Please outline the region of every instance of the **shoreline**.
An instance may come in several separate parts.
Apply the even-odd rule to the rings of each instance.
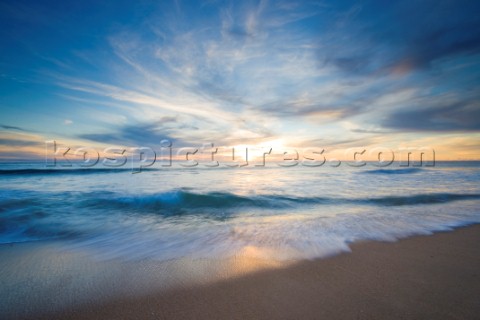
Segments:
[[[59,313],[41,315],[37,313],[36,318],[53,319],[237,319],[245,318],[256,319],[384,319],[427,318],[436,319],[476,319],[480,311],[480,225],[476,224],[426,236],[414,236],[390,243],[370,241],[350,244],[352,252],[316,260],[299,262],[279,268],[267,269],[217,281],[159,291],[138,296],[121,298],[99,303],[91,303],[80,306],[72,306]]]

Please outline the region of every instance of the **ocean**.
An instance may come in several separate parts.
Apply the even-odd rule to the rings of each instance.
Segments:
[[[342,165],[338,167],[272,167],[215,168],[151,167],[135,174],[128,168],[50,169],[43,163],[22,163],[1,163],[0,178],[0,244],[35,243],[54,243],[63,250],[87,252],[92,258],[100,260],[118,259],[128,261],[148,260],[165,261],[184,258],[221,258],[244,255],[277,260],[313,259],[325,257],[349,250],[349,243],[367,240],[392,241],[414,235],[423,235],[480,222],[480,162],[437,162],[434,167],[401,167],[395,163],[385,168],[378,168],[368,163],[363,167],[353,167]]]

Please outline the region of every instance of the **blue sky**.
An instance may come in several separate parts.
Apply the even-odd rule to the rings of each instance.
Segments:
[[[0,1],[0,158],[25,158],[41,156],[44,151],[44,141],[53,139],[71,146],[157,146],[162,139],[170,139],[177,146],[190,146],[213,141],[217,146],[260,145],[270,144],[293,147],[320,147],[330,150],[354,147],[382,146],[394,149],[407,146],[430,146],[444,159],[480,159],[480,2],[474,1],[176,1]]]

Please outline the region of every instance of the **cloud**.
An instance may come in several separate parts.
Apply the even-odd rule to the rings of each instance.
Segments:
[[[169,123],[176,123],[176,118],[170,117],[165,117],[157,121],[149,123],[141,123],[122,126],[110,133],[96,133],[82,134],[78,136],[81,139],[89,140],[106,144],[111,144],[123,146],[139,147],[146,146],[158,146],[162,140],[168,140],[172,142],[179,142],[178,140],[170,136],[174,130],[166,125]]]
[[[427,1],[420,4],[415,1],[404,3],[397,14],[407,13],[411,18],[398,26],[400,28],[405,28],[406,32],[401,33],[399,29],[394,29],[387,33],[386,36],[398,33],[398,44],[403,45],[406,56],[398,62],[403,63],[406,61],[413,67],[420,68],[426,68],[431,67],[433,62],[445,58],[449,58],[460,55],[474,54],[480,52],[480,22],[476,14],[480,9],[480,4],[476,1],[464,0],[455,2],[447,1]]]
[[[36,158],[44,154],[45,150],[45,140],[40,136],[24,132],[24,130],[16,130],[8,132],[6,131],[0,133],[0,158],[17,159]]]
[[[480,2],[471,0],[453,1],[419,1],[408,0],[389,3],[388,6],[379,1],[363,1],[350,8],[361,8],[353,15],[348,15],[349,10],[339,4],[331,8],[330,30],[320,36],[319,40],[324,44],[319,51],[319,57],[322,64],[330,64],[342,71],[352,75],[362,75],[375,76],[397,72],[409,72],[432,68],[434,62],[444,59],[451,59],[462,56],[480,53],[480,21],[476,14],[480,9]]]
[[[406,110],[399,110],[392,112],[383,124],[385,127],[400,130],[407,131],[480,131],[480,100],[475,101],[463,101],[446,105],[411,108]]]
[[[37,160],[44,159],[44,154],[39,153],[35,152],[31,152],[22,150],[14,151],[6,151],[0,150],[0,161],[10,161],[23,160],[27,159],[32,160],[36,159]]]
[[[29,131],[25,129],[17,126],[4,125],[0,125],[1,128],[8,130],[26,131]]]
[[[18,147],[24,147],[37,146],[44,145],[44,144],[38,141],[24,140],[16,139],[12,139],[0,138],[0,144],[1,146]]]
[[[292,117],[301,117],[313,120],[317,122],[326,121],[338,120],[350,117],[360,113],[362,109],[362,107],[358,105],[349,105],[345,106],[341,105],[337,106],[333,105],[322,105],[320,102],[317,104],[313,102],[306,103],[298,101],[293,101],[287,102],[270,103],[259,108],[262,112],[285,118]]]
[[[265,141],[270,140],[276,136],[267,129],[262,127],[257,124],[250,125],[247,123],[239,120],[235,128],[231,130],[218,131],[209,129],[205,127],[201,129],[193,125],[189,122],[181,121],[176,117],[165,116],[155,121],[147,122],[138,122],[133,124],[129,124],[112,128],[111,132],[103,133],[91,133],[78,135],[78,138],[91,141],[118,146],[139,147],[143,146],[152,147],[159,147],[161,140],[168,140],[176,147],[185,147],[200,146],[205,143],[213,143],[217,146],[231,146],[239,144],[257,144]]]
[[[359,137],[371,138],[372,143],[382,136],[396,142],[412,132],[436,135],[452,131],[472,134],[479,129],[478,117],[478,71],[480,67],[480,20],[476,17],[480,4],[476,1],[425,0],[421,2],[411,0],[388,2],[376,0],[324,2],[320,1],[208,1],[200,3],[185,1],[163,1],[153,4],[136,5],[121,3],[113,11],[111,5],[100,5],[95,15],[85,18],[77,8],[87,8],[88,4],[60,7],[49,5],[3,5],[8,19],[8,32],[33,16],[37,7],[42,8],[40,21],[27,25],[14,36],[3,38],[13,67],[0,76],[18,93],[20,84],[6,78],[27,76],[32,83],[31,95],[23,97],[8,94],[4,103],[10,110],[32,111],[32,116],[49,114],[55,119],[34,125],[37,130],[66,139],[75,133],[75,138],[107,144],[138,146],[158,146],[161,140],[168,139],[178,145],[196,145],[207,141],[228,145],[256,144],[276,140],[301,143],[323,137],[327,145],[354,145]],[[5,131],[28,131],[21,127],[0,125]],[[17,42],[26,48],[19,56]],[[3,136],[6,144],[15,144]],[[33,84],[32,76],[42,85]],[[85,23],[72,24],[67,21],[80,21]],[[44,97],[37,101],[30,97]],[[64,16],[69,19],[52,19]],[[4,110],[5,119],[10,119]]]
[[[394,133],[393,131],[389,131],[377,129],[367,129],[355,128],[357,129],[352,129],[349,131],[356,133],[360,133],[377,134],[387,134]]]
[[[410,85],[394,79],[381,78],[384,74],[426,69],[434,61],[446,57],[471,53],[477,50],[472,41],[476,35],[460,36],[467,26],[476,22],[464,9],[443,1],[432,7],[407,1],[386,6],[380,2],[342,3],[336,5],[311,7],[304,5],[294,6],[283,3],[275,5],[261,1],[218,6],[208,3],[208,15],[191,19],[187,18],[194,8],[178,3],[175,19],[160,13],[154,14],[143,29],[125,28],[120,32],[109,37],[109,43],[118,60],[116,81],[105,82],[61,77],[59,85],[71,90],[112,99],[130,106],[130,111],[124,111],[135,115],[137,124],[114,128],[112,133],[93,133],[80,136],[89,140],[126,143],[155,143],[166,137],[185,142],[206,139],[221,141],[260,140],[275,136],[275,122],[293,118],[319,124],[330,124],[364,115],[368,127],[385,126],[372,131],[360,124],[354,133],[384,133],[396,129],[413,130],[402,124],[410,111],[394,111],[403,107],[404,101],[394,100],[385,105],[379,101],[393,92],[401,92]],[[182,116],[183,125],[161,127],[150,119],[163,115]],[[443,130],[458,130],[464,123],[468,131],[475,127],[465,122],[452,120]],[[305,24],[319,20],[326,21],[317,29],[304,28]],[[441,127],[437,120],[426,124],[425,128]],[[402,14],[422,17],[406,22]],[[359,81],[349,77],[369,75],[370,79]],[[424,83],[425,89],[431,89],[435,83]],[[453,13],[453,18],[444,18],[445,12]],[[323,60],[323,64],[318,63],[319,55]],[[392,113],[398,121],[390,119]],[[376,14],[379,9],[385,16]]]

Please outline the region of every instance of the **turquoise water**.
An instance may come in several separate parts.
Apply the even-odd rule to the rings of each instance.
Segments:
[[[187,257],[199,258],[224,257],[252,252],[259,256],[281,260],[323,257],[349,250],[348,243],[361,240],[393,241],[406,236],[429,233],[480,222],[480,164],[475,162],[462,163],[439,163],[434,167],[412,167],[404,168],[394,164],[386,168],[378,168],[369,164],[360,168],[346,166],[310,168],[306,167],[182,168],[169,168],[153,167],[138,174],[132,174],[131,170],[98,168],[82,169],[46,169],[43,163],[2,163],[0,170],[0,243],[35,242],[55,242],[71,250],[87,250],[99,259],[147,259],[164,260]]]

